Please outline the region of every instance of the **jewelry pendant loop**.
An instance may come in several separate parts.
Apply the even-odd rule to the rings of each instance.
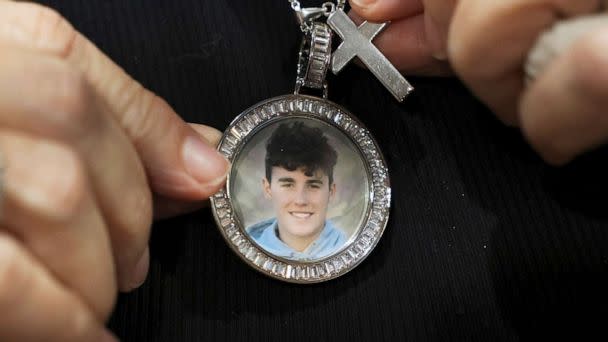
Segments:
[[[329,16],[331,13],[335,12],[336,8],[336,4],[335,4],[331,2],[325,2],[322,6],[325,10],[325,16]]]
[[[305,32],[303,40],[300,48],[295,91],[295,95],[299,94],[302,87],[306,87],[314,89],[323,89],[323,98],[327,98],[327,84],[325,79],[331,60],[331,50],[332,32],[328,25],[320,22],[312,22],[311,30]]]

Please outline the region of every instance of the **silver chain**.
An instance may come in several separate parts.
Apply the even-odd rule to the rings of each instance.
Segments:
[[[346,0],[336,0],[336,3],[330,2],[325,2],[322,6],[333,12],[333,10],[338,9],[344,9],[346,4]],[[301,9],[300,1],[296,0],[288,0],[292,8],[293,9],[297,11]]]
[[[300,27],[303,33],[311,32],[309,31],[313,28],[312,21],[322,16],[328,17],[337,10],[343,10],[346,4],[346,0],[335,0],[336,4],[330,1],[323,3],[321,7],[307,8],[302,8],[299,0],[288,0],[293,10],[298,14],[298,18],[300,22]]]

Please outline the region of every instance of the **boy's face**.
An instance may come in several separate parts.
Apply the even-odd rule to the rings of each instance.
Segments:
[[[335,194],[335,184],[330,185],[328,176],[323,171],[315,171],[312,176],[306,176],[302,169],[290,171],[280,167],[272,167],[271,183],[264,177],[263,184],[266,197],[272,200],[281,233],[285,232],[294,237],[310,237],[317,233],[324,227],[328,204]]]

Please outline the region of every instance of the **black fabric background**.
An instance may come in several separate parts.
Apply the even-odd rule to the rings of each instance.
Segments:
[[[595,333],[595,340],[606,340],[608,333],[604,328],[608,310],[608,227],[606,150],[594,152],[563,168],[549,168],[533,153],[516,130],[504,127],[455,79],[411,79],[418,91],[403,104],[398,104],[370,73],[353,66],[330,81],[330,98],[354,112],[375,135],[390,166],[394,198],[390,221],[383,239],[371,256],[348,275],[327,283],[309,286],[291,285],[267,278],[246,266],[224,243],[208,210],[155,224],[151,242],[152,262],[148,282],[136,292],[121,296],[109,326],[123,341],[281,341],[376,341],[521,341],[561,337],[582,339]],[[296,57],[300,36],[286,0],[96,0],[44,1],[56,9],[136,79],[166,99],[188,121],[203,123],[222,129],[240,112],[260,100],[293,92]]]

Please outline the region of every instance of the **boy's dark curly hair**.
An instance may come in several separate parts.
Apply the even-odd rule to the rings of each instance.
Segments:
[[[297,170],[303,168],[306,176],[312,176],[315,172],[320,170],[327,174],[329,179],[329,185],[333,184],[333,170],[337,162],[337,152],[328,142],[321,129],[307,126],[301,122],[287,123],[280,124],[278,128],[273,132],[267,143],[266,147],[265,168],[267,181],[271,181],[272,167],[281,167],[291,171]]]

